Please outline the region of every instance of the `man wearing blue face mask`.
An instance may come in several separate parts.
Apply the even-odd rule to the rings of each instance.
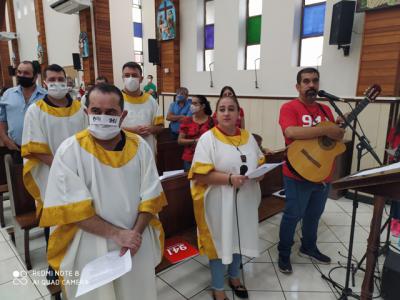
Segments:
[[[164,241],[164,233],[158,215],[166,202],[151,149],[147,143],[138,135],[119,128],[128,114],[124,109],[125,103],[122,92],[112,84],[98,84],[88,94],[86,105],[89,119],[89,127],[64,141],[60,146],[56,154],[51,168],[40,226],[52,226],[47,256],[50,265],[57,271],[64,274],[63,278],[65,282],[79,282],[81,271],[86,264],[111,252],[132,261],[133,268],[122,276],[107,284],[103,285],[79,298],[87,300],[110,299],[126,300],[135,299],[157,300],[155,267],[161,260]],[[76,300],[77,285],[66,283],[63,287],[63,299]]]
[[[171,135],[176,139],[178,139],[180,122],[186,117],[192,115],[192,112],[190,111],[191,99],[188,98],[188,89],[184,87],[181,87],[177,89],[175,101],[170,105],[166,120],[170,121],[170,126]]]

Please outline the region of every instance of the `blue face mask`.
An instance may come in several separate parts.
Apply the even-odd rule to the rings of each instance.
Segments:
[[[181,95],[177,95],[176,98],[177,101],[180,102],[185,100],[185,96]]]

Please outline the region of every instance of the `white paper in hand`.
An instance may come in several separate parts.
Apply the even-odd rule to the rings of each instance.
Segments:
[[[78,287],[77,292],[75,297],[78,297],[106,284],[122,276],[128,272],[132,269],[132,260],[130,251],[127,251],[124,256],[119,256],[120,250],[116,251],[110,252],[105,255],[94,260],[85,265],[82,271],[80,278],[80,282]]]
[[[271,171],[277,167],[283,164],[283,162],[279,163],[276,163],[264,164],[260,166],[256,169],[252,171],[249,171],[244,175],[248,176],[249,179],[252,179],[257,178]]]

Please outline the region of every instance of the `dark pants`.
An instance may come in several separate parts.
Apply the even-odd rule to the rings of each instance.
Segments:
[[[12,158],[14,163],[17,164],[23,164],[23,159],[21,155],[21,152],[19,151],[13,150],[11,153]]]
[[[179,135],[179,133],[177,133],[170,131],[170,133],[173,139],[176,140],[178,139]]]
[[[400,202],[398,201],[392,201],[392,216],[395,220],[396,219],[400,220]]]
[[[58,278],[58,277],[55,273],[54,269],[50,266],[49,265],[47,273],[46,278],[49,284],[57,280]],[[49,236],[50,234],[50,227],[46,227],[45,226],[44,231],[46,242],[46,252],[47,252]]]
[[[319,221],[324,210],[329,191],[330,185],[317,184],[312,182],[295,180],[288,177],[284,176],[285,195],[286,195],[284,211],[280,226],[280,241],[278,247],[279,255],[286,257],[290,256],[292,246],[297,223],[302,219],[302,247],[307,250],[312,251],[316,249],[317,233]]]
[[[192,162],[191,161],[187,161],[183,160],[183,167],[185,172],[188,172],[190,170]]]

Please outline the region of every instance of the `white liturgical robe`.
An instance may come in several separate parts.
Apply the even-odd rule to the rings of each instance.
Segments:
[[[236,220],[235,197],[235,189],[228,185],[204,185],[192,179],[194,174],[207,174],[213,170],[226,173],[239,174],[241,165],[246,164],[249,171],[255,170],[265,159],[254,138],[246,130],[241,130],[240,134],[235,136],[227,136],[216,127],[202,135],[197,144],[189,176],[191,180],[191,191],[194,204],[195,217],[198,229],[198,240],[200,253],[207,255],[209,259],[221,258],[224,264],[231,264],[233,253],[239,253],[238,233]],[[258,209],[261,199],[261,194],[259,183],[254,180],[247,180],[237,193],[238,218],[240,235],[241,249],[242,254],[251,257],[259,256],[258,239]],[[241,160],[242,155],[246,156],[246,163]]]
[[[71,136],[87,127],[87,117],[83,110],[83,108],[78,100],[73,100],[70,106],[66,107],[55,107],[48,104],[42,99],[29,107],[25,116],[22,140],[21,154],[24,158],[23,178],[26,188],[35,200],[37,208],[36,213],[40,216],[47,184],[50,167],[40,160],[32,155],[37,154],[46,154],[54,156],[58,148],[63,141]]]
[[[63,142],[56,154],[51,168],[40,226],[52,226],[48,248],[48,260],[50,265],[62,275],[64,290],[68,300],[75,299],[77,287],[76,282],[82,269],[88,262],[120,248],[114,241],[82,230],[75,223],[90,218],[96,214],[106,221],[121,228],[132,229],[140,212],[152,213],[153,217],[142,235],[142,244],[138,251],[132,258],[132,270],[121,277],[78,298],[80,300],[108,300],[141,299],[152,300],[157,298],[155,267],[161,260],[164,240],[164,233],[157,214],[166,203],[152,153],[146,142],[138,135],[124,131],[126,139],[122,151],[109,151],[98,145],[88,131],[84,130]]]

